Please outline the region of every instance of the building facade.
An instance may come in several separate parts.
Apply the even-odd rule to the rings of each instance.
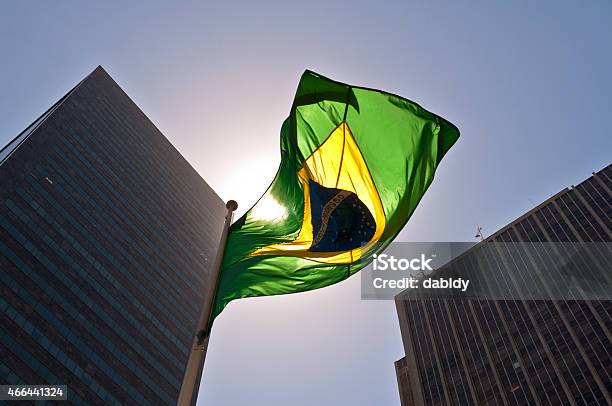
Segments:
[[[403,300],[401,294],[396,297],[396,307],[406,356],[395,363],[402,405],[612,405],[612,302],[577,300],[517,300],[433,299]],[[612,164],[574,187],[565,189],[489,237],[483,244],[490,242],[514,243],[519,242],[612,242]],[[473,266],[472,250],[451,262],[455,269]],[[601,265],[612,270],[610,251],[593,260],[606,262]],[[527,254],[519,260],[534,261]],[[603,244],[609,250],[611,245]]]
[[[105,71],[98,67],[0,152],[0,346],[0,380],[2,384],[66,384],[68,400],[76,404],[174,404],[178,396],[191,342],[219,241],[226,211],[224,203]]]

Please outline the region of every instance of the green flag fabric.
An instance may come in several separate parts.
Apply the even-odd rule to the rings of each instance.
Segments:
[[[451,123],[404,98],[381,91],[336,82],[307,70],[301,78],[289,116],[281,126],[281,157],[280,168],[268,190],[251,209],[231,226],[223,258],[221,272],[211,319],[215,318],[232,299],[300,292],[327,286],[342,281],[358,271],[371,261],[372,255],[384,249],[403,228],[427,189],[442,158],[459,137],[459,130]]]

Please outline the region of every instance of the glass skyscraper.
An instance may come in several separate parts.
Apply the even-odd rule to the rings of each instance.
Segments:
[[[402,300],[402,293],[395,299],[406,356],[395,363],[402,405],[612,405],[612,302],[579,300],[518,300],[434,299]],[[484,243],[551,242],[578,243],[612,242],[612,164],[574,187],[565,189],[492,235]],[[470,251],[451,262],[454,270],[473,268],[475,251]],[[609,251],[594,259],[610,270],[610,244],[601,244]],[[520,260],[533,261],[527,252],[519,253]],[[503,277],[492,272],[491,277],[494,283]]]
[[[226,212],[225,204],[102,68],[98,67],[0,152],[0,383],[5,384],[67,384],[69,401],[78,404],[174,404],[178,396],[182,377],[209,274],[213,264]]]

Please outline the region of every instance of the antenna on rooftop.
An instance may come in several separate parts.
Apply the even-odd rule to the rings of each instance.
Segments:
[[[484,237],[482,232],[483,228],[481,226],[477,225],[476,230],[477,231],[475,237],[480,239],[480,241],[484,241]]]

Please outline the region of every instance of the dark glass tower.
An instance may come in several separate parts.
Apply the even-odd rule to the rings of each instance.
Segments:
[[[406,356],[395,363],[402,405],[612,405],[612,302],[577,300],[469,300],[445,299],[401,300],[401,294],[395,299]],[[565,189],[489,237],[486,242],[612,242],[612,164],[576,186]],[[454,260],[451,265],[458,270],[473,266],[474,254],[469,252]],[[526,252],[519,253],[520,261],[533,261]],[[608,252],[595,260],[608,262],[611,256]],[[604,265],[612,270],[612,262]]]
[[[4,384],[67,384],[69,401],[79,404],[174,404],[178,396],[185,364],[226,213],[224,203],[102,68],[93,72],[0,152],[0,382]]]

